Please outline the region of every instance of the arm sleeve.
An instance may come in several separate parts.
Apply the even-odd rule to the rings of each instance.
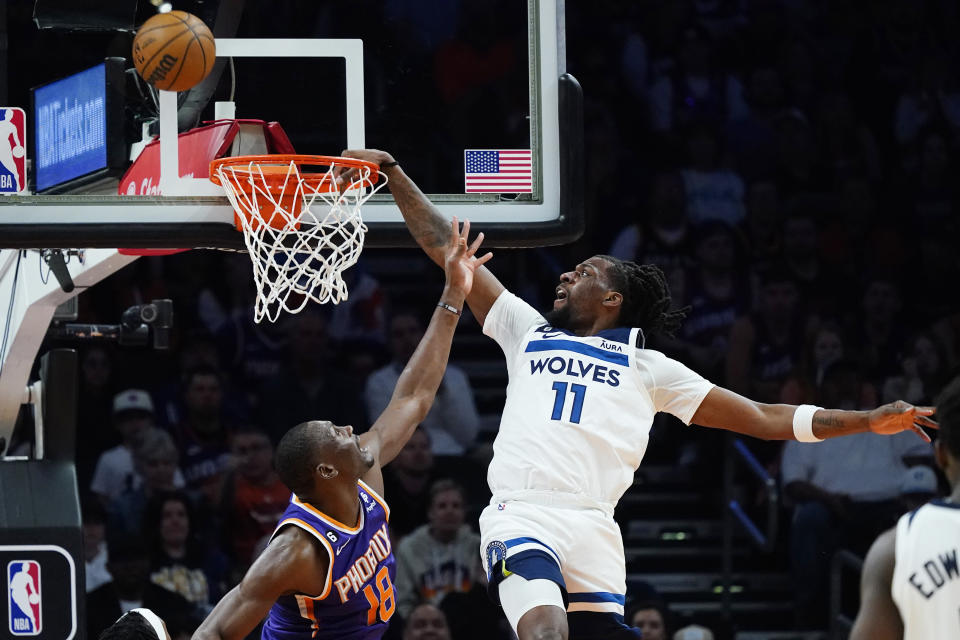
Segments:
[[[534,325],[545,323],[543,316],[527,303],[510,292],[504,290],[493,303],[486,317],[483,328],[483,333],[496,341],[507,357],[509,367],[511,361],[510,357],[519,347],[526,332]]]
[[[638,350],[639,369],[642,376],[649,376],[648,387],[655,411],[668,413],[689,424],[704,398],[714,385],[700,375],[681,363],[655,351],[649,350]]]

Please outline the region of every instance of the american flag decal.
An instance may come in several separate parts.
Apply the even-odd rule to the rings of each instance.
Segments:
[[[532,193],[532,154],[530,150],[464,150],[465,170],[465,193]]]

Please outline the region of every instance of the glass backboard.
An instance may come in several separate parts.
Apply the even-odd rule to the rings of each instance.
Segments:
[[[336,155],[344,148],[369,146],[390,151],[445,214],[469,219],[486,232],[490,246],[527,246],[559,243],[577,237],[583,222],[580,190],[582,112],[578,84],[564,70],[563,3],[557,0],[398,0],[386,2],[175,2],[173,8],[194,13],[209,25],[217,40],[218,62],[207,81],[186,93],[157,92],[139,80],[129,61],[133,30],[157,10],[148,2],[95,3],[78,15],[69,2],[14,3],[8,9],[10,40],[7,90],[0,106],[20,107],[25,111],[27,192],[0,198],[0,247],[92,247],[243,246],[231,225],[232,211],[219,189],[177,160],[210,141],[175,137],[224,115],[278,123],[297,153]],[[470,151],[529,151],[530,183],[514,192],[471,188],[466,179]],[[394,246],[409,243],[399,212],[385,189],[364,209],[368,246]],[[133,152],[158,133],[161,138],[159,176],[117,193]],[[52,179],[50,167],[88,153],[95,146],[97,153]]]
[[[171,8],[195,14],[211,28],[217,42],[217,61],[209,78],[186,93],[155,91],[138,77],[130,60],[135,29],[158,11],[154,5],[134,0],[38,0],[6,4],[7,47],[0,96],[0,259],[0,298],[7,304],[0,323],[0,454],[4,450],[20,406],[31,395],[25,384],[56,307],[138,258],[116,247],[140,250],[172,247],[242,249],[244,240],[233,224],[234,212],[221,189],[207,179],[208,162],[218,156],[291,149],[302,154],[337,155],[345,148],[375,147],[391,152],[444,214],[469,220],[487,235],[487,247],[540,246],[573,240],[582,232],[582,96],[576,80],[565,73],[564,9],[562,0],[353,0],[349,2],[246,2],[242,0],[177,0]],[[367,248],[413,245],[386,188],[363,206]],[[496,189],[467,178],[469,161],[482,166],[498,150],[528,158],[529,174],[522,187]]]

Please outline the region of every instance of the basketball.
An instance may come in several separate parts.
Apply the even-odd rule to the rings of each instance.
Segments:
[[[40,600],[39,595],[35,593],[31,593],[28,597],[28,601],[32,604],[37,604]]]
[[[211,71],[215,60],[215,43],[211,31],[198,17],[183,11],[171,11],[156,15],[145,22],[136,33],[133,43],[133,61],[138,72],[144,80],[158,89],[172,91],[184,91],[198,85]]]
[[[24,156],[25,152],[24,147],[20,145],[12,147],[12,155],[16,158],[20,158]]]

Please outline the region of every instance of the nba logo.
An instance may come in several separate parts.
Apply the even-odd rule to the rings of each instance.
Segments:
[[[42,604],[40,566],[38,562],[31,560],[15,560],[8,563],[7,569],[8,577],[8,594],[9,628],[10,633],[15,636],[34,636],[39,634],[42,628],[41,609]]]
[[[14,194],[22,192],[26,188],[25,155],[26,136],[25,125],[25,114],[23,109],[15,107],[0,107],[0,194]]]

